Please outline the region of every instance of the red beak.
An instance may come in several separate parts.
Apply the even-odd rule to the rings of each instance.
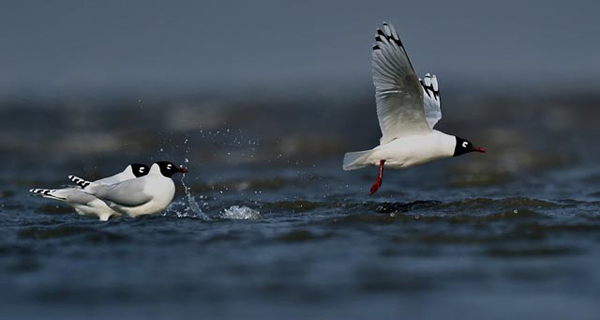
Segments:
[[[187,173],[188,171],[188,169],[183,167],[180,167],[179,170],[180,173]]]
[[[486,153],[486,150],[482,147],[477,147],[473,149],[474,151],[482,153]]]

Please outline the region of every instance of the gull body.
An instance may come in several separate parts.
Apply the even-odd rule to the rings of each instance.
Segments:
[[[372,54],[372,74],[376,92],[377,114],[382,135],[380,145],[370,150],[346,153],[344,157],[343,170],[355,170],[370,165],[379,165],[379,174],[370,191],[371,196],[381,187],[384,168],[402,169],[426,163],[434,160],[462,155],[471,152],[486,152],[483,148],[474,146],[467,140],[432,129],[441,118],[440,93],[436,76],[428,73],[421,79],[417,77],[408,55],[393,26],[384,22],[382,29],[377,29]]]
[[[404,137],[396,139],[389,143],[380,145],[361,154],[366,157],[352,162],[355,164],[344,167],[347,170],[357,169],[369,165],[379,165],[382,159],[385,161],[385,167],[393,169],[403,169],[422,164],[438,159],[452,157],[455,151],[456,141],[455,137],[433,129],[430,133],[423,135],[416,135]],[[347,155],[352,155],[352,152]]]
[[[74,208],[77,213],[82,216],[95,216],[101,221],[107,221],[114,216],[120,216],[121,214],[113,210],[103,201],[87,193],[80,188],[74,188],[48,189],[31,189],[30,192],[41,195],[43,197],[63,202]]]
[[[188,170],[183,168],[177,168],[173,163],[161,161],[153,164],[150,168],[148,175],[137,179],[125,181],[109,185],[100,184],[94,185],[90,185],[86,191],[105,202],[113,210],[122,214],[126,214],[131,217],[137,217],[143,215],[150,215],[160,213],[166,209],[173,199],[175,192],[175,186],[171,176],[178,172],[184,173]]]
[[[88,182],[80,178],[74,179],[69,176],[71,180],[80,186],[55,189],[43,189],[39,188],[31,189],[30,192],[36,195],[39,195],[45,198],[61,201],[74,208],[79,215],[86,216],[93,216],[97,217],[102,221],[107,221],[114,216],[120,216],[120,213],[110,208],[105,202],[86,192],[84,188],[80,188],[81,181],[98,185],[112,182],[114,183],[136,178],[148,172],[149,167],[142,164],[131,164],[126,167],[124,171],[115,175],[92,182]]]

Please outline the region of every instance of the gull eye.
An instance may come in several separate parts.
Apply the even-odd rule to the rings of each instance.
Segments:
[[[467,147],[469,143],[466,141],[465,140],[462,144],[463,149],[464,148],[468,148]]]

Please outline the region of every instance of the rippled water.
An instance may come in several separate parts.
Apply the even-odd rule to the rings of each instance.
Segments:
[[[210,106],[179,102],[127,108],[118,112],[123,118],[107,120],[97,108],[64,110],[57,117],[52,110],[5,100],[3,109],[30,126],[4,121],[0,199],[0,313],[13,318],[250,318],[402,318],[503,319],[508,318],[597,319],[600,314],[600,188],[599,147],[591,141],[597,132],[590,101],[546,103],[543,122],[526,120],[540,108],[521,97],[509,101],[480,99],[463,105],[462,109],[442,120],[443,127],[490,149],[486,155],[468,155],[404,171],[386,171],[382,189],[372,198],[367,192],[377,173],[376,167],[352,172],[341,172],[341,156],[345,150],[360,150],[377,141],[376,120],[368,102],[350,105],[347,119],[334,118],[347,103],[325,100],[296,113],[291,102],[283,112],[270,104]],[[30,187],[53,187],[63,184],[68,173],[94,178],[119,170],[124,163],[158,158],[186,163],[191,173],[175,178],[178,189],[175,201],[163,215],[135,219],[123,218],[102,222],[77,215],[68,207],[26,194]],[[516,104],[521,112],[507,113],[504,106]],[[129,118],[144,122],[127,126]],[[61,127],[46,125],[48,120],[56,121]],[[479,111],[483,102],[487,103],[487,112]]]

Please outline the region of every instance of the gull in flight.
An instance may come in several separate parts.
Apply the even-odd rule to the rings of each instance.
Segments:
[[[376,92],[377,114],[382,135],[380,145],[371,150],[345,153],[343,164],[344,171],[359,169],[369,165],[379,166],[379,175],[369,191],[371,196],[382,186],[384,168],[403,169],[422,164],[438,159],[458,156],[470,152],[485,152],[484,148],[474,146],[470,141],[432,129],[441,118],[440,94],[436,76],[427,73],[422,80],[417,76],[400,38],[392,25],[384,22],[382,29],[377,29],[372,54],[372,74]]]

